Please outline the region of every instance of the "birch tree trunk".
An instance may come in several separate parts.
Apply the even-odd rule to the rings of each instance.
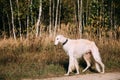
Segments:
[[[103,14],[105,14],[105,5],[104,0],[102,0],[103,4]],[[105,15],[103,15],[103,27],[105,27]]]
[[[33,24],[33,20],[32,22],[33,19],[32,12],[31,8],[32,9],[32,0],[31,1],[28,5],[27,8],[26,23],[27,28],[26,31],[27,29],[26,34],[26,38],[28,39],[29,35],[29,31],[30,21],[32,26]],[[31,14],[29,14],[29,9],[30,11]],[[31,17],[31,22],[30,20]],[[29,18],[29,16],[30,16],[30,17]]]
[[[49,4],[50,2],[49,7],[49,19],[50,17],[49,24],[49,35],[52,36],[51,28],[52,24],[52,20],[51,11],[51,2],[52,4],[51,0],[49,0]]]
[[[74,16],[75,20],[74,18],[75,23],[75,27],[76,25],[75,30],[76,36],[77,36],[79,31],[78,30],[79,25],[78,20],[78,4],[77,6],[78,3],[77,2],[79,1],[75,0],[74,3]]]
[[[11,0],[10,1],[10,5],[11,11],[12,23],[12,30],[14,39],[16,40],[15,27],[14,22],[14,18],[13,11],[12,4]]]
[[[110,19],[111,27],[111,31],[113,28],[113,1],[111,1],[110,5],[111,5],[110,15],[111,21]]]
[[[55,17],[54,19],[55,7],[55,1],[53,0],[52,10],[53,8],[52,13],[52,25],[54,28],[54,23],[55,19],[54,21]]]
[[[30,14],[31,20],[31,25],[33,25],[33,12],[32,8],[33,4],[33,0],[31,0],[30,3],[30,8],[31,16]]]
[[[60,3],[59,10],[59,18],[58,22],[59,28],[61,27],[60,23],[61,25],[61,4],[62,0],[59,0],[59,5]]]
[[[79,2],[79,0],[78,1],[78,22],[79,28],[80,38],[82,38],[82,0]],[[80,3],[80,7],[79,5]]]
[[[80,38],[82,38],[83,28],[82,23],[82,19],[83,7],[82,8],[83,4],[83,1],[81,0],[80,5],[81,3],[80,10]]]
[[[99,24],[98,26],[99,22],[99,18],[98,20],[99,12],[98,7],[97,9],[97,36],[99,39]],[[98,0],[97,1],[97,6],[98,4]]]
[[[58,17],[58,12],[59,0],[57,0],[57,2],[56,13],[55,24],[54,33],[54,37],[56,34],[57,29]]]
[[[86,20],[85,25],[89,26],[88,25],[87,23],[88,19],[88,6],[89,8],[88,3],[89,0],[87,0],[86,5]]]
[[[116,23],[115,12],[115,5],[114,3],[113,8],[114,8],[113,13],[114,17],[113,15],[114,26],[114,29],[116,29]]]
[[[20,30],[20,40],[22,40],[21,28],[20,16],[19,18],[20,14],[19,13],[19,4],[18,0],[16,0],[18,11],[17,10],[18,15],[18,19]]]
[[[42,0],[40,0],[39,10],[38,21],[37,19],[36,30],[36,37],[39,37],[37,36],[42,34],[41,33],[40,24],[40,20],[42,11]],[[40,30],[40,34],[39,35],[39,30]]]
[[[26,17],[27,21],[27,33],[26,36],[28,40],[29,32],[29,27],[28,29],[29,25],[29,15],[27,13],[27,19]]]

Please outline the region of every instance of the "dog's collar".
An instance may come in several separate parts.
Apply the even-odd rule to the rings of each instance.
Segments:
[[[66,41],[62,44],[65,45],[68,41],[68,39],[66,39]]]

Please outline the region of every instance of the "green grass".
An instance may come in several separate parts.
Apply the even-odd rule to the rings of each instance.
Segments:
[[[67,69],[68,63],[68,57],[64,51],[63,50],[61,45],[59,45],[55,47],[54,44],[53,40],[51,38],[45,37],[47,38],[41,38],[29,40],[17,41],[16,43],[13,39],[9,39],[0,41],[0,80],[16,80],[26,78],[41,78],[57,76],[61,76],[65,74]],[[119,67],[120,67],[120,46],[120,41],[116,40],[109,40],[103,39],[102,41],[94,39],[100,51],[102,59],[106,67],[106,71],[108,72],[111,71],[120,71]],[[80,62],[80,71],[85,67],[85,63],[84,62]],[[92,71],[90,71],[85,72],[88,73]],[[83,74],[82,71],[81,74]]]

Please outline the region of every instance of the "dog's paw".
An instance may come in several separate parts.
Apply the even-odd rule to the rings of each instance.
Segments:
[[[76,75],[79,75],[79,72],[77,72]]]
[[[103,72],[99,72],[103,74],[104,73],[106,72],[101,71]]]
[[[67,73],[63,75],[68,76],[70,75]]]

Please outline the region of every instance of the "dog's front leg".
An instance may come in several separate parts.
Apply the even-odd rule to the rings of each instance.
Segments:
[[[70,72],[69,68],[68,71],[68,72],[64,75],[69,76]]]
[[[69,59],[69,64],[67,73],[64,75],[67,75],[68,76],[72,70],[71,69],[71,64]]]
[[[74,59],[74,62],[77,73],[75,74],[79,74],[79,65],[77,59]]]
[[[71,74],[69,73],[73,71],[71,70],[75,67],[73,61],[73,59],[70,55],[69,60],[68,72],[64,75],[68,75]]]

